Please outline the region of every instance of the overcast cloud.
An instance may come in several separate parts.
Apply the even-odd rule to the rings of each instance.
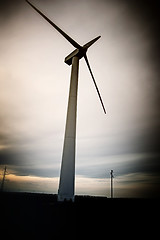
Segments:
[[[82,194],[105,195],[107,188],[109,193],[109,173],[112,168],[115,174],[115,184],[117,196],[121,197],[126,196],[150,196],[151,191],[154,197],[159,195],[157,187],[160,181],[159,146],[159,79],[160,73],[159,62],[159,1],[123,1],[83,0],[56,1],[31,0],[34,4],[81,45],[82,45],[99,35],[103,36],[88,50],[88,57],[108,114],[104,114],[87,67],[83,59],[80,62],[78,98],[77,133],[76,176],[76,192]],[[6,164],[9,172],[16,176],[11,178],[5,183],[9,190],[46,191],[42,179],[48,178],[48,192],[57,193],[60,169],[69,88],[70,72],[70,67],[64,63],[64,58],[75,49],[24,1],[18,0],[0,1],[0,50],[1,54],[0,65],[0,157],[1,172]],[[14,180],[19,176],[27,176],[29,182],[33,182],[32,188],[24,187],[24,181]],[[53,189],[50,185],[53,179]],[[18,181],[20,185],[16,189]]]

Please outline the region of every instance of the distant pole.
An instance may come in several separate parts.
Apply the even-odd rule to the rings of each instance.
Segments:
[[[110,171],[111,177],[111,198],[113,198],[113,170]]]
[[[3,193],[4,184],[6,173],[7,172],[6,169],[7,169],[5,165],[3,176],[3,177],[1,185],[1,190]]]

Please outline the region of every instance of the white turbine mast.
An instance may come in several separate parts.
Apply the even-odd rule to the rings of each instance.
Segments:
[[[89,47],[101,37],[99,36],[82,46],[75,41],[63,31],[31,3],[27,0],[25,1],[36,11],[48,22],[76,48],[76,49],[65,58],[65,63],[72,66],[71,70],[70,87],[67,113],[65,131],[63,150],[61,168],[59,187],[58,194],[58,201],[70,200],[74,201],[75,167],[75,153],[76,131],[76,126],[77,104],[77,97],[78,81],[79,61],[83,56],[88,67],[94,83],[100,101],[104,112],[106,115],[106,111],[99,91],[94,77],[87,57],[86,53]]]

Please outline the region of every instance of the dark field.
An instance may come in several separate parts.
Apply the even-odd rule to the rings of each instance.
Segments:
[[[82,239],[91,238],[98,236],[98,239],[106,239],[111,237],[114,239],[117,234],[121,238],[127,237],[128,240],[135,236],[138,239],[145,236],[153,238],[159,225],[159,199],[111,199],[103,197],[77,196],[75,198],[75,202],[65,202],[61,203],[57,202],[57,195],[48,194],[18,193],[0,193],[1,213],[1,233],[4,239],[9,239],[13,238],[18,239],[56,239],[63,236],[67,239],[80,238]]]

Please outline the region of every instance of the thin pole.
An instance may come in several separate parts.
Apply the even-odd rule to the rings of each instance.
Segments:
[[[1,187],[1,188],[2,193],[4,188],[4,184],[6,173],[6,169],[7,169],[5,165],[3,176]]]
[[[113,198],[113,170],[110,171],[111,177],[111,198]]]

